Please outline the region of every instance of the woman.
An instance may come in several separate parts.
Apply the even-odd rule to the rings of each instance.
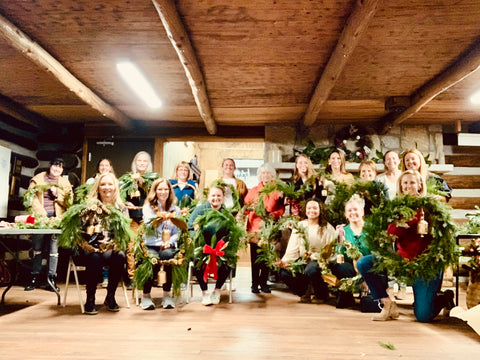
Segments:
[[[84,240],[80,245],[85,253],[86,265],[86,285],[87,299],[85,305],[85,314],[92,315],[98,314],[95,305],[95,295],[98,281],[101,277],[103,266],[109,266],[107,294],[104,304],[107,306],[107,310],[113,312],[119,311],[119,307],[115,300],[115,292],[123,272],[125,261],[125,252],[118,247],[118,239],[115,239],[114,229],[102,227],[105,224],[111,224],[111,221],[103,221],[102,217],[108,216],[108,212],[103,211],[99,214],[95,215],[95,222],[91,222],[84,219],[83,234]],[[98,207],[110,205],[121,211],[124,216],[128,216],[128,211],[124,205],[120,197],[118,183],[114,175],[110,173],[103,173],[98,178],[91,190],[86,203],[98,203]],[[126,244],[129,239],[123,239]]]
[[[365,225],[364,218],[364,212],[365,202],[360,196],[355,194],[345,203],[345,216],[349,223],[347,226],[341,225],[337,226],[338,238],[340,246],[337,250],[339,254],[337,262],[331,265],[332,272],[338,279],[351,278],[357,275],[355,264],[356,259],[350,258],[347,254],[347,248],[352,247],[356,248],[363,256],[369,254],[370,251],[365,242],[366,234],[363,230]],[[339,291],[337,297],[336,308],[345,308],[353,306],[355,303],[354,298],[352,293],[343,291]]]
[[[36,217],[56,217],[61,218],[68,206],[68,198],[72,199],[72,187],[69,181],[62,177],[64,161],[60,158],[56,158],[50,162],[50,166],[48,172],[42,172],[33,177],[30,182],[29,190],[48,185],[46,189],[36,191],[32,203],[30,213]],[[33,255],[33,266],[31,274],[32,275],[30,283],[25,287],[25,291],[30,291],[39,287],[39,277],[42,267],[42,252],[45,241],[49,241],[49,254],[47,282],[52,290],[58,293],[59,289],[56,284],[56,273],[58,261],[58,256],[57,235],[31,235]]]
[[[171,180],[169,180],[172,185],[177,199],[179,203],[188,202],[184,205],[187,205],[198,196],[198,188],[196,183],[192,179],[192,172],[188,163],[182,160],[175,168],[174,173]]]
[[[310,187],[302,196],[302,200],[314,198],[320,199],[324,203],[328,195],[327,188],[334,188],[333,183],[321,177],[315,177],[316,173],[314,169],[313,164],[309,157],[304,154],[300,154],[295,161],[295,169],[291,181],[294,185],[296,192],[307,182]],[[291,202],[291,210],[292,215],[299,215],[300,202]],[[305,213],[300,215],[304,217]]]
[[[153,219],[169,213],[181,214],[179,208],[174,205],[175,198],[171,184],[165,179],[157,179],[153,183],[143,208],[143,217],[144,223],[148,225]],[[154,230],[154,234],[146,234],[144,242],[148,252],[162,260],[167,260],[174,257],[180,230],[169,220],[165,220],[158,225]],[[172,309],[176,306],[171,294],[172,282],[172,265],[164,265],[164,270],[166,274],[166,282],[162,284],[163,290],[163,296],[162,305],[164,309]],[[143,295],[140,306],[144,310],[154,310],[155,306],[153,302],[150,294],[153,283],[153,279],[160,269],[160,264],[154,267],[153,276],[145,282],[143,290]]]
[[[231,213],[223,207],[223,203],[225,195],[225,190],[221,185],[211,186],[208,195],[208,202],[197,206],[192,213],[187,224],[192,236],[195,237],[195,248],[203,247],[203,256],[206,247],[220,251],[225,250],[221,247],[217,249],[221,240],[224,241],[230,247],[229,250],[235,254],[238,247],[234,241],[228,241],[231,230],[229,227],[225,226],[223,221],[218,221],[206,222],[200,226],[197,222],[202,217],[207,215],[212,209],[222,213],[220,215],[231,222],[235,223],[235,219]],[[220,300],[220,295],[221,289],[230,274],[231,267],[227,261],[222,261],[218,268],[215,262],[215,266],[217,273],[217,277],[214,290],[210,295],[208,292],[208,284],[207,282],[209,275],[206,261],[199,267],[200,259],[196,258],[195,261],[194,273],[202,291],[202,304],[206,306],[219,304]],[[200,232],[199,236],[195,235]]]
[[[429,184],[434,184],[443,195],[437,195],[440,199],[447,202],[451,197],[452,190],[443,179],[439,176],[428,171],[426,163],[424,158],[422,154],[419,150],[415,149],[410,149],[405,152],[403,157],[402,164],[402,171],[409,170],[414,170],[418,171],[425,181]]]
[[[222,175],[221,180],[228,185],[231,185],[236,190],[238,194],[238,199],[239,205],[241,208],[244,204],[244,199],[248,191],[246,184],[242,180],[235,178],[234,173],[236,166],[234,160],[230,158],[225,158],[222,163]],[[224,205],[227,209],[235,207],[233,196],[230,188],[227,188],[225,196]]]
[[[359,168],[359,176],[361,180],[368,181],[374,181],[377,174],[377,170],[375,162],[371,160],[364,160],[360,163]]]
[[[331,254],[332,250],[331,246],[336,239],[336,230],[326,221],[326,210],[324,204],[318,199],[312,199],[307,202],[306,207],[306,213],[307,219],[299,222],[299,226],[305,228],[304,236],[294,228],[289,240],[285,255],[281,258],[280,266],[285,268],[280,271],[280,277],[295,294],[300,296],[300,302],[311,302],[311,296],[307,292],[309,284],[313,289],[316,301],[324,301],[329,298],[328,287],[322,277],[322,271],[319,267],[318,260],[321,256],[327,259]],[[308,261],[302,271],[294,275],[288,270],[288,263],[304,257],[307,253],[309,254]]]
[[[397,188],[398,178],[402,172],[399,169],[400,160],[397,152],[393,150],[390,150],[385,153],[383,157],[383,161],[386,171],[376,177],[376,181],[384,184],[388,191],[387,194],[389,200],[394,199],[397,193]]]
[[[444,307],[451,308],[454,306],[453,301],[453,292],[449,289],[443,294],[437,295],[441,287],[443,274],[439,273],[435,278],[431,279],[416,278],[413,283],[414,299],[414,313],[418,321],[423,322],[430,322]],[[372,271],[375,259],[372,254],[359,259],[357,266],[368,286],[374,299],[380,299],[383,305],[383,308],[381,313],[373,317],[373,320],[382,321],[392,319],[396,319],[400,316],[395,302],[391,300],[386,291],[388,285],[385,280],[385,277]],[[417,226],[421,218],[421,212],[418,210],[416,216],[405,226],[398,226],[392,223],[388,228],[388,234],[396,236],[396,245],[397,253],[403,257],[407,261],[411,261],[426,250],[432,239],[431,235],[419,235],[417,232]],[[398,196],[406,195],[414,197],[426,196],[426,187],[425,180],[417,170],[407,170],[399,176],[398,189]]]
[[[271,292],[267,282],[269,270],[265,262],[257,262],[258,254],[258,249],[259,233],[264,221],[260,215],[256,214],[254,210],[247,211],[247,231],[253,233],[254,235],[250,243],[251,267],[252,271],[252,284],[251,289],[252,293],[259,293],[261,291],[267,294]],[[276,172],[270,165],[264,164],[258,168],[257,174],[259,179],[259,184],[250,190],[245,198],[245,205],[256,206],[259,200],[259,193],[265,185],[274,180]],[[279,219],[284,213],[284,202],[282,193],[275,191],[270,194],[263,197],[263,201],[267,216],[271,216],[275,219]]]
[[[145,181],[142,175],[152,172],[152,163],[150,155],[144,151],[140,151],[135,156],[131,164],[132,177],[136,184],[135,188],[138,189],[131,193],[127,194],[125,204],[128,210],[129,215],[132,220],[130,226],[132,230],[136,233],[143,219],[143,213],[142,211],[149,188],[145,185]],[[135,260],[133,250],[133,238],[129,245],[127,251],[127,274],[125,277],[127,283],[127,287],[131,288],[131,279],[133,279],[135,268]]]
[[[343,152],[339,150],[334,150],[328,157],[326,169],[326,173],[332,175],[332,179],[340,183],[344,183],[351,186],[354,182],[354,178],[352,174],[347,172],[345,166],[345,156]]]
[[[100,174],[107,173],[111,173],[115,175],[114,169],[110,159],[104,158],[102,158],[97,164],[96,171],[95,175],[87,180],[85,184],[93,185],[95,181],[98,177]]]

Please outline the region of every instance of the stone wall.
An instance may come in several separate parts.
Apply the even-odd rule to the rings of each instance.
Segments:
[[[425,156],[429,155],[429,160],[434,164],[445,164],[445,159],[443,145],[442,125],[415,125],[413,126],[403,125],[391,129],[386,135],[378,135],[372,130],[370,137],[372,141],[373,145],[371,156],[375,156],[375,151],[380,150],[383,154],[388,150],[395,150],[400,153],[407,149],[416,148],[422,152]],[[296,127],[283,125],[274,125],[266,126],[265,131],[265,162],[285,162],[290,161],[294,156],[294,149],[302,150],[310,139],[317,146],[328,146],[333,145],[337,132],[341,130],[345,126],[339,126],[322,124],[306,129],[300,130]]]

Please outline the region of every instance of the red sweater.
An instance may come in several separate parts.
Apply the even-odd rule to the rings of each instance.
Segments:
[[[275,191],[268,195],[264,195],[263,199],[266,211],[272,215],[276,219],[280,218],[284,213],[284,206],[283,197],[281,197],[281,192]],[[260,230],[260,226],[262,218],[253,211],[249,211],[248,214],[247,230],[252,232]],[[263,189],[264,185],[261,181],[258,185],[249,190],[245,198],[245,204],[249,205],[254,203],[258,199],[259,195],[259,191]]]
[[[417,233],[417,225],[421,217],[421,213],[419,209],[414,218],[408,222],[408,227],[400,227],[393,224],[390,224],[388,228],[388,233],[396,236],[397,237],[396,241],[397,253],[401,255],[402,257],[410,260],[413,259],[425,251],[432,240],[432,236],[428,233],[422,237]]]

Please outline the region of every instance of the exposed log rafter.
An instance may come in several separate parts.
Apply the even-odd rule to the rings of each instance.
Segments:
[[[0,95],[0,111],[20,121],[35,127],[36,128],[51,128],[55,125],[51,121],[45,118],[34,112],[29,110],[20,104],[1,94]]]
[[[460,82],[480,69],[480,39],[476,39],[478,40],[458,57],[456,61],[446,68],[440,73],[417,89],[410,95],[410,101],[411,105],[402,112],[398,114],[394,113],[389,113],[379,120],[378,124],[379,133],[384,134],[393,127],[400,124],[418,112],[427,104],[437,96],[456,84]]]
[[[37,65],[51,73],[54,77],[86,103],[106,117],[112,120],[122,127],[132,128],[132,121],[127,116],[117,109],[107,103],[86,86],[71,73],[57,60],[44,49],[21,30],[0,14],[0,34],[11,46],[19,51]]]
[[[153,3],[158,13],[169,38],[183,66],[193,94],[196,103],[202,118],[209,134],[216,135],[217,128],[207,93],[203,74],[200,68],[197,58],[190,41],[188,35],[176,9],[175,2],[171,0],[152,0]]]
[[[342,32],[335,48],[331,55],[318,83],[303,118],[303,125],[310,126],[314,124],[324,104],[327,100],[331,91],[338,79],[360,39],[367,28],[376,11],[379,0],[357,0],[354,8]]]

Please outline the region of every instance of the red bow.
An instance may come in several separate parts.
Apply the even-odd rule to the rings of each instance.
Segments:
[[[217,256],[222,256],[226,253],[222,249],[225,244],[224,240],[219,240],[213,249],[210,245],[204,245],[203,252],[205,254],[210,254],[210,259],[208,263],[205,268],[203,276],[204,281],[207,282],[210,274],[213,274],[213,277],[216,281],[217,277],[217,259],[216,261]]]

